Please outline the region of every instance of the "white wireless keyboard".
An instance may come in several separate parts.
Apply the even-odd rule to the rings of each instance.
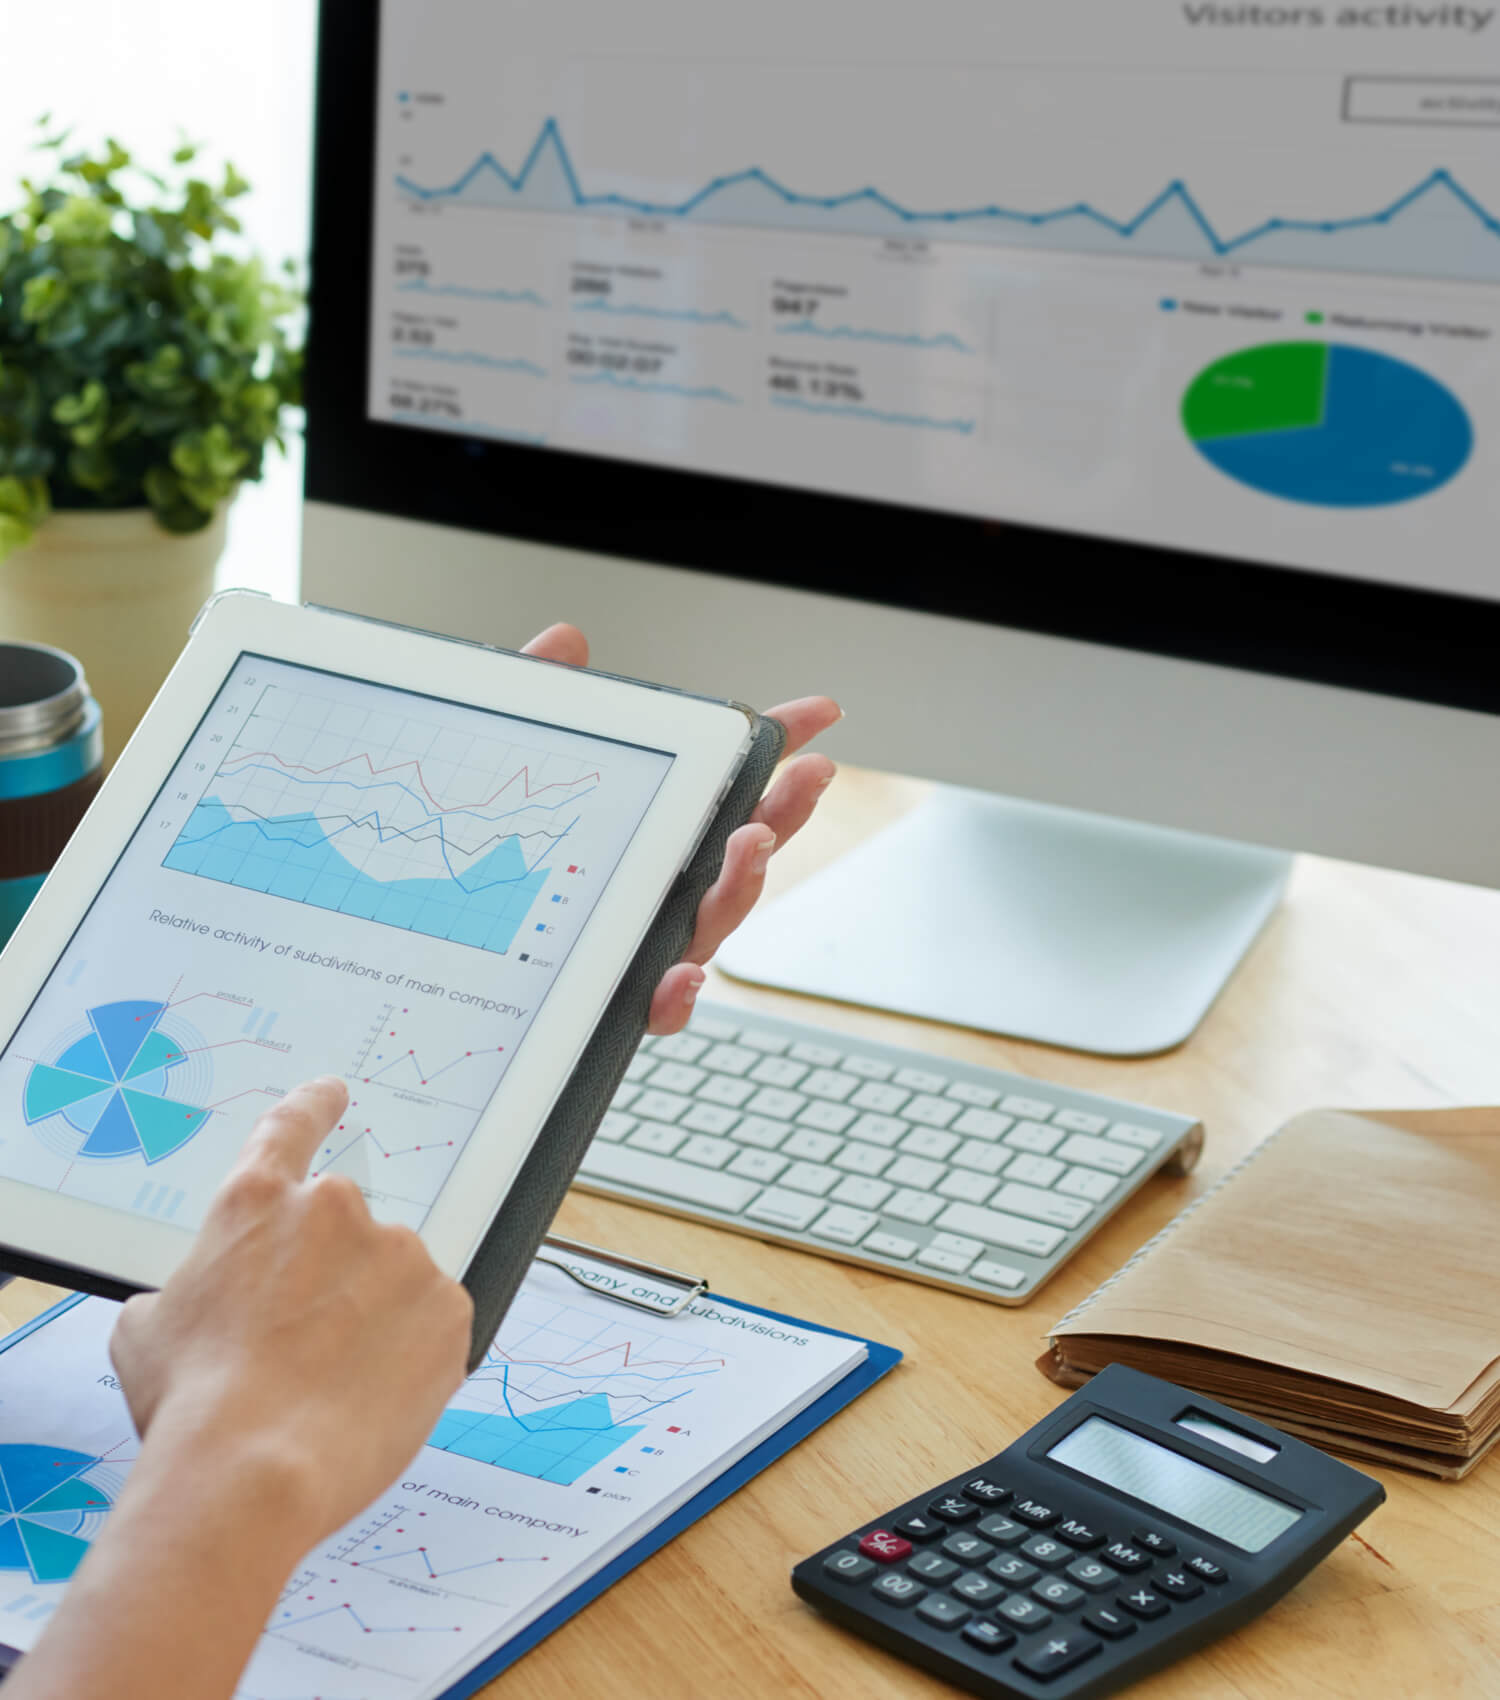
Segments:
[[[583,1163],[576,1185],[594,1191],[1008,1304],[1021,1304],[1154,1172],[1188,1173],[1202,1148],[1202,1126],[1190,1118],[900,1048],[849,1039],[833,1030],[702,1003],[684,1033],[643,1041]]]

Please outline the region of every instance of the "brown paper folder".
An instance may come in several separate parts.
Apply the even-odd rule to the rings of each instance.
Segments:
[[[1108,1363],[1121,1362],[1201,1391],[1332,1450],[1400,1464],[1443,1477],[1462,1476],[1500,1435],[1500,1108],[1430,1112],[1312,1112],[1296,1117],[1151,1241],[1120,1272],[1056,1325],[1039,1367],[1055,1381],[1074,1387]]]

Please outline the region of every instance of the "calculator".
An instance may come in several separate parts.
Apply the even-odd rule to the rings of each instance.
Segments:
[[[1250,1621],[1294,1585],[1386,1498],[1380,1484],[1301,1441],[1171,1383],[1116,1365],[1107,1368],[998,1456],[873,1520],[797,1565],[791,1578],[797,1594],[843,1626],[974,1693],[1010,1700],[1083,1700],[1113,1692]]]

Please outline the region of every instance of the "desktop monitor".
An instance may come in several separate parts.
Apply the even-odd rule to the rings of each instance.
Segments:
[[[833,755],[945,782],[933,806],[833,877],[793,893],[732,944],[731,972],[1051,1041],[1136,1053],[1183,1038],[1276,901],[1289,850],[1306,849],[1469,881],[1500,876],[1500,113],[1500,20],[1483,7],[1225,5],[1201,0],[935,0],[921,8],[778,0],[740,7],[590,0],[323,0],[318,91],[304,574],[307,599],[508,645],[560,616],[587,628],[601,667],[764,703],[818,689],[846,705]]]

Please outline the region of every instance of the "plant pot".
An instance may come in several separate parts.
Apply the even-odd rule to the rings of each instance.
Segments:
[[[0,638],[49,644],[79,659],[102,712],[106,751],[111,759],[122,749],[186,641],[193,618],[211,593],[215,567],[225,544],[228,503],[224,503],[204,530],[180,536],[163,531],[148,508],[93,512],[55,512],[39,527],[32,541],[0,563]]]

